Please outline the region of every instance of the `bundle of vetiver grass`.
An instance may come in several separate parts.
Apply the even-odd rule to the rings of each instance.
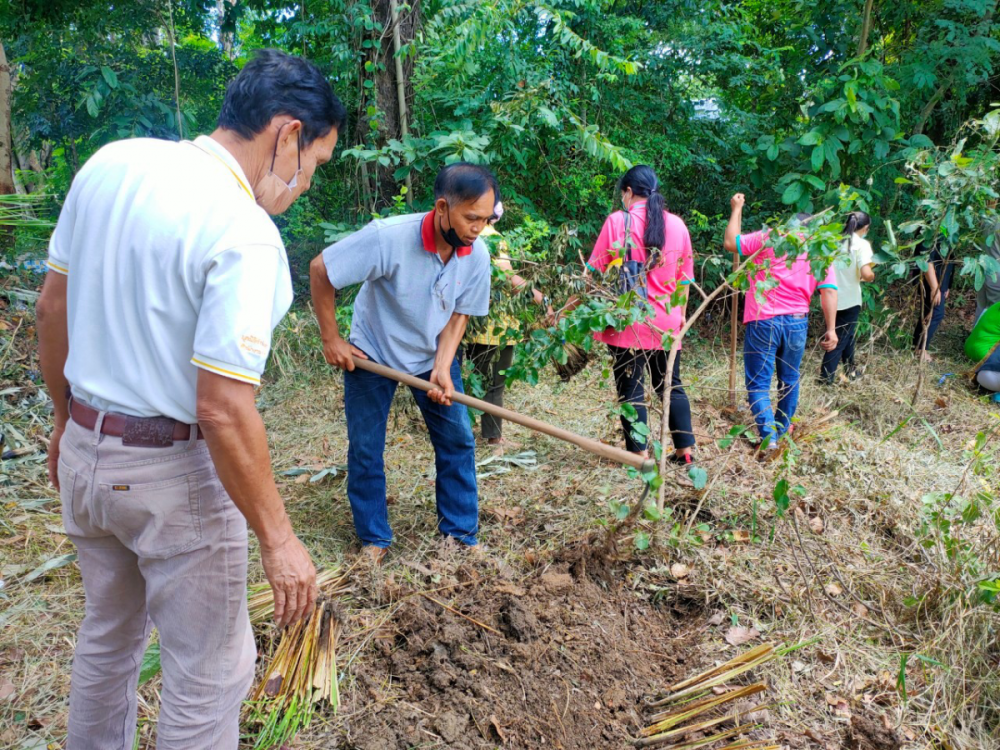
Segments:
[[[316,704],[326,701],[335,713],[339,704],[338,677],[336,648],[341,622],[332,601],[322,596],[309,619],[299,621],[284,630],[278,647],[260,682],[248,702],[248,721],[262,725],[254,747],[261,749],[279,747],[290,740],[310,722]]]
[[[634,743],[636,747],[648,747],[668,745],[667,750],[695,750],[723,741],[729,741],[721,750],[780,750],[780,746],[768,740],[736,739],[740,734],[761,728],[759,724],[743,723],[741,713],[733,708],[733,702],[767,691],[767,686],[761,682],[733,689],[717,694],[712,688],[720,688],[728,681],[775,658],[778,654],[773,646],[768,644],[753,649],[723,664],[669,687],[666,696],[647,704],[648,709],[657,709],[656,713],[649,717],[650,724],[643,729]],[[765,709],[769,706],[755,707],[751,713]],[[685,738],[693,734],[702,736],[689,740]]]
[[[278,747],[290,740],[310,722],[315,704],[326,700],[335,712],[339,703],[335,646],[340,630],[340,620],[332,600],[350,592],[349,570],[329,569],[317,572],[318,601],[312,615],[306,620],[301,620],[283,630],[279,645],[264,670],[262,678],[247,704],[246,722],[261,726],[255,746],[262,749]],[[251,622],[258,624],[270,621],[274,614],[274,595],[269,583],[264,582],[249,587],[248,607]]]

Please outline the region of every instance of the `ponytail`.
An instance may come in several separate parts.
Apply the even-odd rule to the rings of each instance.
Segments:
[[[853,239],[857,231],[863,229],[871,224],[871,217],[865,212],[860,210],[851,212],[847,216],[843,232],[848,238],[847,252],[851,254],[851,264],[855,262],[853,251]]]
[[[665,243],[665,226],[664,213],[666,209],[665,200],[656,188],[650,195],[647,205],[647,221],[644,233],[644,244],[649,253],[650,261],[650,266],[658,265],[660,253]]]
[[[854,211],[848,214],[844,227],[843,234],[852,237],[858,231],[870,225],[871,221],[870,215],[863,211]]]
[[[666,209],[665,200],[659,190],[659,182],[653,169],[645,165],[635,165],[622,178],[619,185],[621,192],[630,188],[635,196],[647,199],[646,222],[643,238],[643,242],[647,250],[647,266],[652,267],[658,264],[666,239],[664,213]]]

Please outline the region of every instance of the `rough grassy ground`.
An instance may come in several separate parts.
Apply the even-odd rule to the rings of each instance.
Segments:
[[[605,531],[612,501],[636,501],[640,486],[623,471],[568,446],[508,425],[514,453],[534,450],[537,467],[497,461],[481,465],[482,537],[489,553],[479,558],[443,548],[434,540],[433,455],[413,401],[401,392],[390,418],[387,461],[395,546],[382,574],[357,573],[339,653],[343,704],[336,717],[322,711],[293,747],[389,749],[414,747],[623,748],[643,724],[643,697],[762,641],[806,645],[755,673],[769,682],[772,708],[757,716],[765,735],[787,748],[993,748],[1000,712],[998,614],[959,596],[970,576],[921,531],[922,498],[932,492],[988,490],[996,478],[996,450],[983,461],[993,477],[965,472],[975,434],[997,424],[997,409],[953,378],[938,386],[940,374],[965,369],[957,355],[962,316],[955,314],[939,336],[940,362],[930,366],[915,411],[909,405],[919,370],[911,356],[877,345],[864,353],[868,374],[859,385],[822,390],[812,383],[819,355],[809,352],[795,446],[773,462],[759,463],[745,439],[717,442],[748,415],[728,409],[727,366],[722,350],[703,338],[689,342],[683,363],[699,431],[699,459],[710,475],[705,493],[681,473],[668,478],[668,519],[641,523],[653,544],[639,553],[624,536],[612,560],[588,558],[582,540]],[[0,747],[57,747],[64,736],[70,659],[83,601],[78,571],[71,562],[28,579],[37,566],[73,551],[61,530],[57,498],[45,482],[43,453],[6,460],[0,466],[0,569]],[[347,463],[340,380],[320,365],[312,349],[316,331],[302,314],[283,331],[260,403],[270,434],[276,474],[296,526],[320,566],[348,565],[356,550],[341,471],[310,482],[321,470]],[[9,445],[39,447],[46,432],[46,404],[29,375],[35,364],[30,310],[0,296],[0,408]],[[576,431],[618,442],[617,420],[608,412],[613,390],[596,364],[567,386],[547,377],[537,388],[514,386],[507,405]],[[998,570],[996,531],[987,514],[961,532],[988,570]],[[152,733],[157,700],[155,680],[143,688],[142,747]],[[784,478],[793,489],[785,516],[776,515],[775,484]]]

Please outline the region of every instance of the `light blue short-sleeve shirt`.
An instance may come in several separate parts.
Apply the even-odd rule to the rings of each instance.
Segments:
[[[330,282],[337,290],[361,282],[362,287],[355,301],[350,341],[375,361],[412,375],[425,374],[433,368],[439,335],[454,313],[480,317],[488,313],[490,294],[490,257],[485,243],[478,238],[472,247],[457,249],[446,265],[436,251],[432,213],[414,214],[378,220],[323,250],[323,259]]]

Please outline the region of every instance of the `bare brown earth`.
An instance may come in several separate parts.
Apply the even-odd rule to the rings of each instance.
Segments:
[[[481,624],[462,618],[422,595],[404,594],[391,620],[379,627],[370,654],[354,675],[360,688],[354,705],[344,706],[347,713],[361,709],[359,718],[344,720],[345,746],[362,750],[398,750],[425,745],[453,748],[625,747],[642,724],[641,700],[683,674],[689,635],[680,631],[677,619],[643,601],[585,578],[576,578],[560,566],[546,567],[526,578],[484,573],[481,567],[463,563],[438,583],[452,588],[431,595]]]

